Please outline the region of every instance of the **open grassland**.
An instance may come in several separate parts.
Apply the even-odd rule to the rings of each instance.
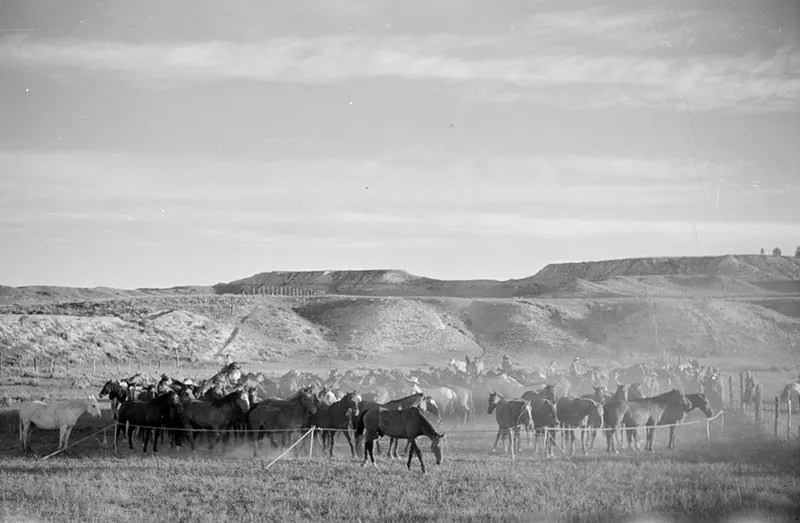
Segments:
[[[116,455],[95,436],[42,463],[21,456],[16,433],[16,412],[7,408],[0,417],[0,521],[141,521],[168,520],[172,521],[465,520],[623,521],[647,515],[674,521],[716,521],[736,515],[754,515],[763,520],[794,521],[800,510],[800,447],[797,442],[774,442],[767,428],[729,418],[722,433],[714,425],[711,445],[706,443],[703,423],[679,428],[677,452],[665,451],[666,431],[657,433],[655,453],[623,451],[619,456],[606,456],[604,441],[587,456],[577,455],[568,458],[558,450],[553,458],[545,458],[526,447],[516,461],[501,453],[491,455],[494,424],[482,415],[480,424],[445,428],[448,432],[443,465],[435,466],[425,438],[419,438],[429,472],[423,475],[416,460],[409,473],[403,461],[392,461],[378,456],[378,468],[361,468],[359,460],[350,459],[344,440],[338,439],[336,458],[292,456],[266,468],[276,453],[265,449],[258,458],[253,458],[249,446],[229,447],[226,453],[199,448],[195,455],[163,447],[158,456],[143,455],[138,440],[132,452],[121,441]],[[81,418],[71,438],[74,443],[111,423],[106,409],[102,419]],[[56,447],[56,432],[36,431],[31,443],[43,455]]]

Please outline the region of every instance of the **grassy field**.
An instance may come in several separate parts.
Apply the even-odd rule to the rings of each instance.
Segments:
[[[403,462],[380,457],[378,468],[361,468],[359,460],[351,460],[343,439],[337,443],[338,455],[332,459],[320,456],[291,456],[266,469],[274,454],[266,450],[255,460],[247,446],[211,453],[203,447],[194,455],[164,447],[158,456],[142,455],[139,441],[131,452],[123,444],[116,455],[95,436],[60,455],[39,463],[20,454],[15,410],[0,411],[0,521],[169,521],[469,520],[624,521],[651,515],[667,521],[716,521],[746,515],[772,521],[794,521],[800,510],[800,447],[797,442],[774,442],[767,428],[729,419],[722,434],[714,427],[710,446],[706,441],[703,423],[679,428],[677,452],[665,451],[666,430],[656,434],[656,451],[606,456],[603,443],[587,456],[576,455],[569,458],[559,451],[549,460],[525,448],[516,461],[503,454],[491,455],[494,424],[487,418],[472,426],[449,427],[443,465],[435,466],[425,438],[420,441],[429,471],[423,475],[415,461],[409,473]],[[107,409],[102,419],[81,418],[71,438],[74,443],[111,422]],[[57,432],[37,431],[32,438],[33,447],[42,455],[56,448]]]

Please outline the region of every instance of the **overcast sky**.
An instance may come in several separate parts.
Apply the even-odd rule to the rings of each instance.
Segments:
[[[529,276],[548,263],[628,257],[753,253],[779,245],[789,255],[800,242],[800,7],[796,0],[671,0],[656,8],[650,2],[413,0],[219,2],[3,0],[0,9],[0,284],[136,287],[218,283],[269,270],[396,268],[431,277],[508,279]]]

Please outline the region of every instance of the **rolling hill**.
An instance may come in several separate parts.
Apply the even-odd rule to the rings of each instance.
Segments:
[[[215,362],[225,353],[240,361],[333,364],[337,362],[433,362],[466,355],[484,355],[490,362],[507,353],[522,361],[565,360],[577,354],[591,361],[622,361],[626,359],[674,356],[758,358],[759,362],[791,363],[793,347],[800,347],[800,258],[739,255],[696,258],[649,258],[549,265],[531,277],[517,280],[442,281],[393,270],[292,272],[271,272],[212,286],[125,290],[40,287],[0,287],[0,349],[7,364],[54,356],[80,362],[92,358],[146,360],[179,354],[183,359]],[[269,296],[279,292],[294,296]]]

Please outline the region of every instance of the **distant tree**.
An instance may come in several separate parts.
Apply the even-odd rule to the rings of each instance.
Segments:
[[[765,255],[765,250],[766,249],[762,248],[760,249],[760,253],[762,256]]]
[[[800,246],[797,246],[795,253],[795,257],[800,258]]]
[[[773,250],[773,256],[782,256],[782,252],[780,248],[779,247],[775,247]]]

